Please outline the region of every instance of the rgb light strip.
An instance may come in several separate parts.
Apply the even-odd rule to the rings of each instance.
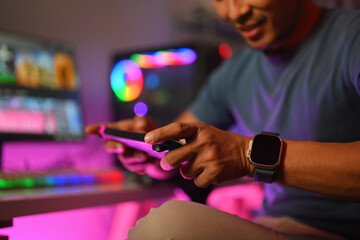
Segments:
[[[196,60],[197,56],[194,50],[187,48],[182,48],[178,49],[163,50],[150,53],[134,54],[130,56],[130,60],[131,60],[138,64],[140,68],[157,68],[166,66],[187,65],[192,63]]]
[[[197,57],[195,51],[189,48],[180,48],[178,49],[173,49],[151,52],[135,54],[131,55],[129,59],[122,60],[115,64],[110,74],[111,87],[117,98],[121,101],[129,102],[135,100],[141,93],[143,86],[143,76],[141,68],[158,68],[168,66],[188,65],[193,63]]]
[[[108,171],[96,173],[82,173],[60,174],[55,174],[40,176],[29,174],[28,176],[25,172],[22,177],[21,174],[2,174],[7,176],[0,176],[0,189],[24,188],[41,187],[51,187],[67,185],[88,184],[98,184],[109,183],[122,182],[124,177],[122,172],[116,170]]]

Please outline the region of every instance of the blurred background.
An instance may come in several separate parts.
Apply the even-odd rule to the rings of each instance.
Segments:
[[[130,1],[112,0],[103,1],[95,0],[68,0],[56,1],[34,0],[0,0],[0,29],[17,32],[38,38],[70,43],[75,46],[76,65],[80,83],[79,94],[84,124],[103,122],[149,113],[156,116],[161,124],[165,124],[188,104],[201,86],[209,72],[244,44],[242,39],[230,28],[219,20],[215,14],[210,0],[134,0]],[[105,153],[102,143],[97,136],[86,136],[80,141],[43,141],[39,142],[27,141],[2,141],[2,171],[46,171],[58,168],[92,169],[114,167],[114,156]],[[117,206],[102,206],[93,208],[76,210],[18,218],[11,229],[0,229],[0,233],[10,235],[11,239],[115,239],[117,234],[113,226]],[[111,84],[110,78],[116,64],[131,57],[135,53],[145,56],[160,50],[179,49],[184,47],[194,50],[196,55],[196,65],[182,66],[168,70],[160,70],[155,66],[143,70],[145,91],[133,100],[122,99]],[[318,4],[331,8],[341,7],[352,8],[360,8],[360,2],[356,0],[317,0]],[[146,110],[135,111],[136,103],[145,103]],[[162,85],[162,89],[156,89],[163,79],[171,79]]]

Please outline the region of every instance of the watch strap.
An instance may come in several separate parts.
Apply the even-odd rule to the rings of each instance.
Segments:
[[[276,171],[278,169],[272,169],[272,170],[260,168],[255,167],[254,170],[255,170],[254,174],[255,180],[256,182],[267,183],[273,183],[275,179]]]
[[[261,133],[269,134],[279,136],[279,133],[272,132],[262,131]]]

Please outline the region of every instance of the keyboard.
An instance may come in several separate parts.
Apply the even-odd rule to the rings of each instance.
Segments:
[[[84,171],[80,170],[71,170],[68,169],[64,170],[41,171],[31,172],[0,172],[0,190],[11,189],[27,188],[46,187],[50,187],[70,185],[89,184],[95,184],[118,183],[123,182],[125,177],[123,172],[117,169]]]

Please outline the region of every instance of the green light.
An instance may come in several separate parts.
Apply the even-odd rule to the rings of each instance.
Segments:
[[[11,180],[0,179],[0,188],[9,188],[13,187],[13,185],[11,181]]]
[[[34,180],[34,184],[38,186],[40,186],[49,185],[45,178],[41,177],[39,178],[35,178]]]
[[[23,187],[23,180],[21,179],[14,179],[7,181],[12,185],[10,186],[19,187]]]
[[[28,187],[33,187],[35,185],[35,181],[33,179],[29,178],[24,178],[23,181],[23,186]]]
[[[0,188],[6,188],[6,180],[4,179],[0,179]]]
[[[138,64],[140,63],[142,55],[140,54],[133,54],[128,58]]]

